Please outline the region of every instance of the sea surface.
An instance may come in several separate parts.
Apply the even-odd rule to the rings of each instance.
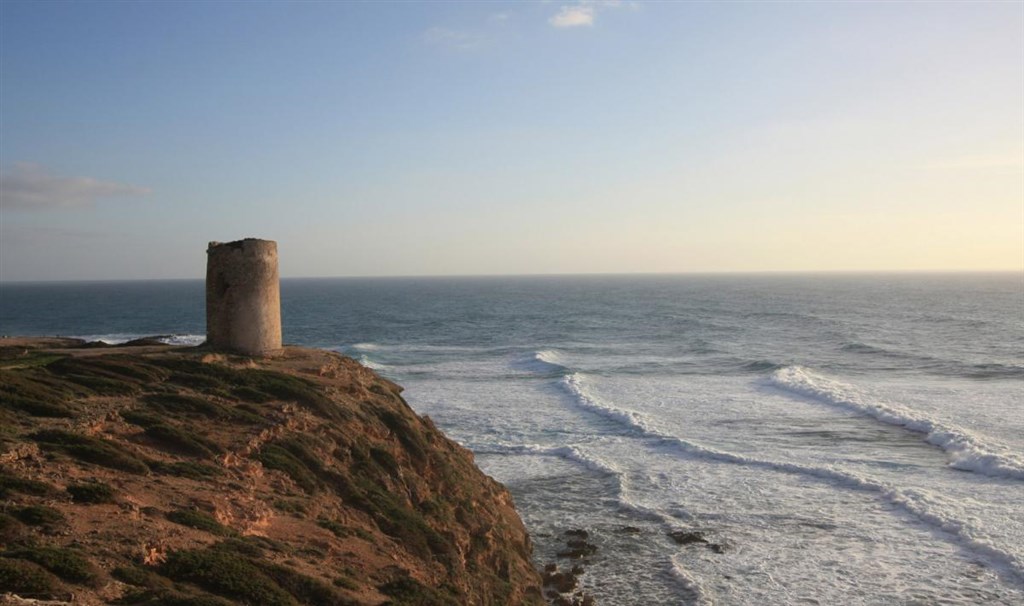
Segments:
[[[281,282],[285,342],[342,351],[405,386],[409,403],[474,452],[480,468],[508,486],[535,541],[537,564],[554,561],[569,529],[585,529],[598,547],[581,582],[604,605],[697,604],[1024,604],[1024,274],[956,275],[619,276],[425,279],[294,279]],[[0,285],[0,333],[10,335],[65,335],[116,342],[143,335],[173,335],[173,342],[198,343],[204,330],[203,284],[199,281],[11,284]],[[700,532],[708,543],[677,544],[669,532]]]

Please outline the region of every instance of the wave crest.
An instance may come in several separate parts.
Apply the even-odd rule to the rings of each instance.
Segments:
[[[568,374],[570,371],[569,367],[564,364],[560,353],[555,350],[547,349],[543,349],[521,357],[514,362],[514,365],[524,370],[545,376],[549,376],[554,377]]]
[[[802,366],[788,366],[774,372],[769,380],[775,387],[827,404],[870,416],[881,422],[902,427],[910,431],[925,434],[925,440],[947,452],[951,458],[950,466],[959,470],[970,471],[990,476],[1024,480],[1024,459],[1002,448],[987,444],[966,429],[946,424],[923,413],[897,404],[874,401],[870,401],[851,385],[819,375]]]

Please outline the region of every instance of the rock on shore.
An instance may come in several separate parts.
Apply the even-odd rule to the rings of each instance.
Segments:
[[[78,340],[0,339],[0,592],[0,603],[28,598],[90,604],[106,603],[193,606],[239,603],[274,605],[382,604],[453,605],[542,604],[540,575],[531,565],[531,543],[505,488],[478,470],[470,452],[445,437],[428,418],[416,415],[400,396],[401,388],[348,358],[329,352],[289,347],[273,359],[252,359],[170,346],[86,347]]]

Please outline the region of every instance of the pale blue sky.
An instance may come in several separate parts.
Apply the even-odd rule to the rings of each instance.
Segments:
[[[285,276],[824,270],[1024,269],[1024,3],[684,3],[602,2],[474,3],[9,2],[0,3],[0,167],[3,183],[0,223],[0,280],[169,278],[203,276],[206,242],[252,236],[278,240]]]

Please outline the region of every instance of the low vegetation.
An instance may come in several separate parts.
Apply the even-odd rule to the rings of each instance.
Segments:
[[[292,595],[287,592],[249,560],[227,550],[206,549],[204,550],[189,550],[172,553],[161,569],[162,574],[174,580],[194,583],[203,588],[223,596],[254,604],[270,606],[291,606],[299,604]]]
[[[237,534],[234,530],[221,524],[211,516],[201,511],[185,509],[171,511],[166,514],[167,519],[178,524],[192,528],[202,530],[218,536],[233,536]]]
[[[28,561],[37,564],[65,581],[81,584],[94,584],[100,579],[99,570],[82,554],[72,549],[53,547],[36,546],[2,552],[0,558],[13,558]]]
[[[52,496],[59,494],[59,490],[53,486],[44,482],[32,479],[4,473],[0,473],[0,498],[6,498],[15,493],[37,496]]]
[[[452,595],[426,586],[411,578],[405,577],[388,582],[378,586],[379,591],[393,599],[388,603],[394,606],[459,606],[459,601]]]
[[[38,564],[26,560],[10,557],[6,552],[0,555],[0,588],[7,592],[44,599],[52,597],[62,592],[64,587],[58,578]]]
[[[67,486],[66,490],[71,496],[74,503],[93,504],[113,503],[115,500],[115,490],[110,486],[101,482],[85,482],[87,483],[72,484]]]
[[[137,474],[146,474],[150,468],[139,458],[124,447],[114,442],[108,440],[60,430],[53,429],[40,431],[28,436],[39,443],[41,448],[52,451],[61,452],[76,459],[110,468]]]
[[[27,507],[16,508],[11,510],[13,514],[18,520],[27,525],[51,527],[65,523],[67,518],[59,511],[50,507],[39,505],[25,506]]]

